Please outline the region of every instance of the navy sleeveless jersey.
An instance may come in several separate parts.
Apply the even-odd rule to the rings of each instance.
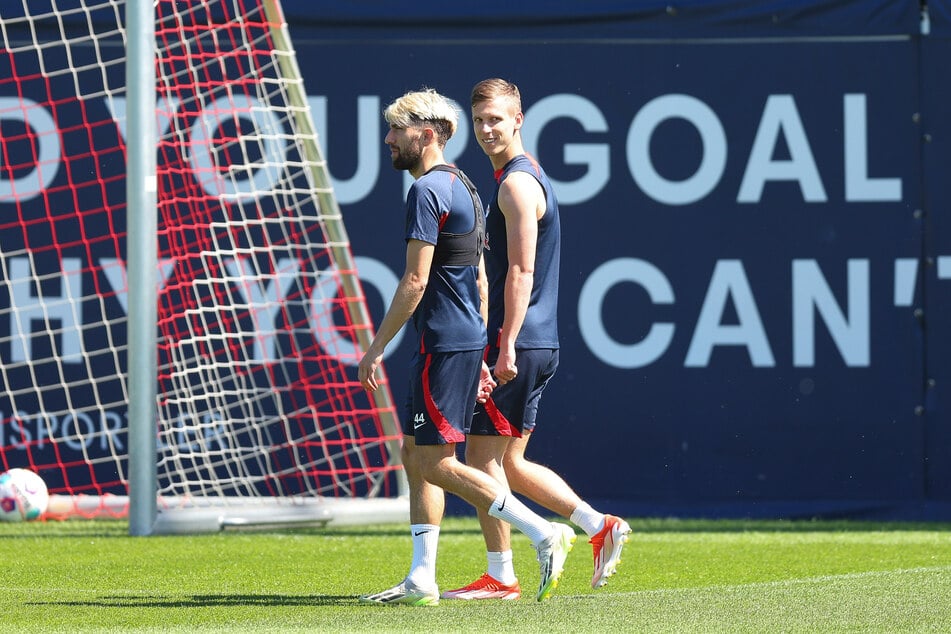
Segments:
[[[525,320],[516,340],[516,348],[548,348],[555,349],[559,347],[557,316],[561,238],[559,209],[550,181],[541,167],[530,155],[522,154],[514,158],[495,174],[499,186],[512,173],[517,171],[530,173],[541,185],[546,196],[546,212],[538,222],[538,228],[533,286]],[[485,252],[486,269],[489,281],[489,305],[488,328],[490,344],[496,347],[504,318],[504,282],[509,267],[505,219],[498,207],[498,186],[487,211],[486,225],[488,248]]]
[[[475,214],[483,214],[482,205],[458,175],[452,172],[433,169],[423,175],[412,184],[407,196],[406,239],[414,239],[435,245],[434,257],[426,290],[413,316],[417,334],[417,350],[422,353],[461,351],[483,349],[486,344],[485,328],[479,311],[478,264],[484,238],[482,234],[482,219]]]

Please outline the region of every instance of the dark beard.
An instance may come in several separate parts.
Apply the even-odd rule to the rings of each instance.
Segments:
[[[422,159],[421,150],[415,143],[414,145],[399,153],[392,159],[393,167],[398,170],[402,170],[411,171],[419,165]]]

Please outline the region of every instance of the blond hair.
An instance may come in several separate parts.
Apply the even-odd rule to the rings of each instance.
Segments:
[[[425,124],[432,126],[437,136],[440,146],[444,145],[453,135],[457,129],[459,110],[454,104],[431,88],[424,88],[420,90],[408,92],[394,101],[384,109],[383,116],[388,124],[400,128],[416,127]]]

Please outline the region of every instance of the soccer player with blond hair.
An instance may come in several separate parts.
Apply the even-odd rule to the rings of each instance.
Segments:
[[[514,526],[529,537],[537,552],[540,569],[538,600],[546,599],[556,585],[575,536],[569,526],[545,520],[525,506],[504,485],[486,473],[458,461],[455,448],[468,434],[475,403],[495,386],[482,359],[486,343],[482,257],[484,242],[484,210],[473,185],[461,171],[445,163],[444,146],[457,129],[458,111],[451,102],[430,88],[405,94],[385,108],[384,116],[390,127],[384,141],[389,148],[393,167],[411,173],[415,180],[406,197],[406,267],[385,316],[358,367],[359,380],[368,391],[379,389],[377,374],[386,346],[408,320],[412,320],[417,334],[407,407],[402,421],[404,440],[401,454],[409,486],[413,555],[409,573],[399,584],[381,592],[361,597],[362,602],[381,604],[437,605],[440,598],[435,575],[438,537],[445,504],[444,491],[450,491],[475,506],[479,512]]]

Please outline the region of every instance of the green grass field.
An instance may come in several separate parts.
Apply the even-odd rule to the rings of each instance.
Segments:
[[[411,559],[408,527],[400,525],[265,532],[227,532],[193,536],[129,537],[124,521],[0,524],[0,632],[17,632],[392,632],[951,632],[951,525],[830,522],[635,520],[619,573],[601,590],[590,589],[591,552],[582,534],[568,560],[565,574],[551,601],[534,602],[538,573],[529,541],[520,535],[513,536],[517,570],[526,595],[517,602],[443,602],[434,608],[359,605],[357,595],[378,591],[401,580]],[[440,544],[438,579],[442,589],[464,585],[484,571],[484,549],[475,519],[454,517],[445,521]]]

